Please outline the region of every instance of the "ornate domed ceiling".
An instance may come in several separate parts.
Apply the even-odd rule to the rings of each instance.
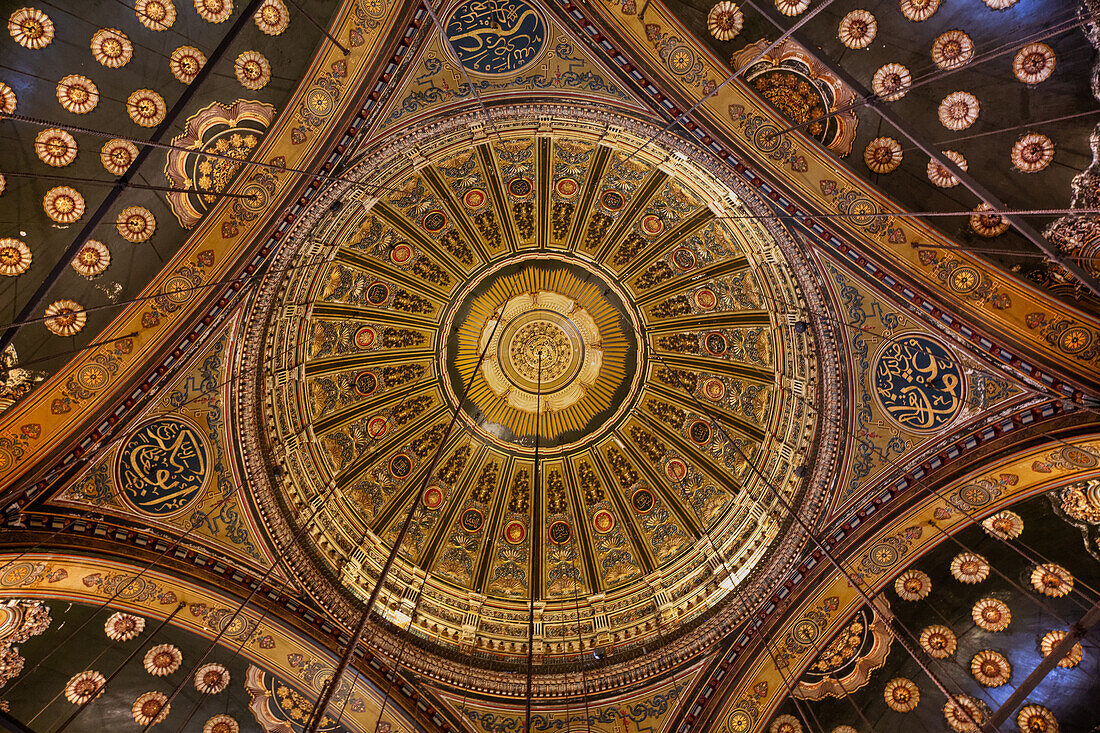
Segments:
[[[329,190],[294,230],[269,289],[268,311],[253,331],[248,352],[263,362],[256,433],[277,469],[274,492],[258,492],[270,518],[286,515],[290,532],[321,502],[301,576],[324,603],[333,604],[331,585],[361,606],[413,502],[420,504],[385,602],[389,620],[400,625],[417,616],[416,633],[450,652],[524,659],[533,600],[536,648],[544,665],[568,660],[580,651],[610,645],[623,652],[712,615],[736,587],[765,581],[802,541],[799,532],[783,533],[783,516],[769,483],[793,502],[805,500],[804,466],[815,445],[822,376],[813,332],[786,315],[806,298],[782,251],[798,256],[783,232],[746,217],[750,203],[680,153],[644,143],[649,129],[613,134],[561,113],[538,123],[534,108],[478,137],[458,118],[415,148],[422,156],[411,170],[405,140],[384,148],[357,172],[358,183]],[[443,443],[457,410],[457,427]],[[412,612],[423,585],[424,602]]]

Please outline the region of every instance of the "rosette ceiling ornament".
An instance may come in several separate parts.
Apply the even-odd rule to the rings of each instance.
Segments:
[[[725,169],[686,162],[700,152],[655,142],[635,152],[655,130],[624,117],[610,134],[605,113],[557,108],[514,108],[496,119],[501,135],[473,136],[474,116],[448,119],[416,139],[405,137],[373,150],[364,163],[327,191],[288,234],[243,349],[242,373],[259,376],[243,398],[245,439],[262,449],[246,452],[245,462],[273,536],[305,588],[338,617],[356,619],[413,501],[420,506],[376,609],[391,627],[370,637],[381,652],[393,654],[404,632],[423,650],[404,662],[441,679],[464,680],[472,663],[488,688],[515,695],[506,669],[523,669],[533,601],[536,684],[549,684],[602,648],[616,660],[657,659],[648,675],[705,649],[745,610],[732,598],[757,599],[805,541],[760,478],[764,474],[807,519],[817,515],[836,437],[817,428],[822,409],[838,409],[830,331],[797,326],[790,313],[824,310],[794,243],[774,221],[744,216],[764,206]],[[286,540],[321,501],[325,505],[302,545]],[[536,428],[542,445],[536,486],[533,453]],[[459,422],[445,445],[440,445],[456,409]],[[426,482],[424,475],[441,449],[439,466]],[[542,397],[536,400],[540,353]],[[414,145],[422,164],[409,165]]]

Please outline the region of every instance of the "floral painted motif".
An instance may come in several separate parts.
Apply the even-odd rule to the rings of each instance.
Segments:
[[[945,97],[938,107],[938,117],[945,128],[956,131],[965,129],[976,121],[980,110],[980,106],[977,99],[973,94],[963,91],[955,91]]]
[[[738,6],[729,0],[723,0],[712,7],[708,15],[708,29],[712,36],[720,41],[727,41],[736,37],[742,28],[744,19],[742,12]]]
[[[45,163],[53,167],[65,167],[75,160],[77,153],[77,145],[73,136],[66,131],[55,128],[40,131],[35,138],[34,149],[39,158]]]
[[[954,557],[949,567],[955,580],[969,584],[974,584],[985,580],[991,570],[985,558],[975,553],[964,552]]]
[[[898,712],[909,712],[916,708],[919,703],[920,697],[919,689],[915,683],[906,678],[895,678],[887,682],[884,688],[884,699],[890,708]]]
[[[879,137],[871,141],[865,149],[864,156],[865,163],[872,172],[882,174],[892,172],[900,166],[903,156],[901,147],[898,141],[889,137]]]
[[[176,671],[182,663],[183,659],[182,654],[178,648],[170,644],[159,644],[149,649],[145,655],[143,662],[145,670],[153,676],[166,676]]]
[[[976,624],[985,631],[994,632],[1002,631],[1008,627],[1011,622],[1011,612],[1007,604],[1000,600],[992,598],[985,598],[978,601],[972,608],[972,618]]]
[[[51,19],[43,12],[35,8],[22,8],[13,12],[9,18],[8,25],[9,35],[20,45],[31,50],[40,50],[49,44],[55,36],[55,29]]]
[[[116,612],[109,617],[105,624],[105,633],[107,637],[115,641],[128,641],[137,637],[145,628],[145,618],[122,612]]]
[[[32,262],[32,253],[25,243],[20,240],[12,238],[2,238],[0,242],[0,274],[11,277],[20,275],[28,270]]]
[[[911,569],[902,573],[895,581],[895,590],[899,597],[907,601],[916,601],[924,598],[931,592],[931,580],[927,574],[919,570]]]
[[[129,115],[133,122],[143,127],[154,127],[160,124],[164,119],[167,109],[164,99],[159,93],[148,89],[138,89],[128,97],[126,108]]]
[[[74,705],[83,705],[103,694],[107,680],[100,672],[92,670],[85,670],[73,676],[67,683],[64,690],[65,698]]]
[[[73,259],[71,265],[74,270],[86,278],[91,279],[103,273],[110,264],[110,253],[108,247],[98,240],[88,239]]]
[[[113,28],[99,29],[92,37],[90,46],[94,59],[107,68],[119,68],[126,65],[133,58],[133,44],[123,32]]]
[[[74,114],[84,114],[90,112],[97,106],[99,99],[99,92],[95,84],[88,77],[73,74],[64,77],[59,81],[56,91],[58,101],[64,109]]]
[[[105,143],[101,149],[100,158],[105,169],[114,175],[121,176],[128,170],[138,154],[138,149],[134,144],[126,140],[114,139]]]
[[[52,332],[60,336],[68,336],[75,335],[86,325],[87,315],[83,307],[77,302],[67,299],[63,299],[54,302],[48,306],[45,312],[44,324]]]
[[[289,15],[286,5],[280,0],[265,0],[254,16],[254,22],[261,32],[267,35],[276,36],[282,34],[289,25]]]
[[[1072,574],[1065,568],[1057,564],[1049,563],[1037,566],[1030,575],[1031,583],[1036,590],[1050,597],[1061,597],[1066,595],[1072,590],[1074,581]]]
[[[959,184],[959,179],[954,175],[943,165],[934,159],[930,159],[927,168],[927,175],[930,181],[938,187],[949,188]],[[964,172],[968,170],[968,164],[964,156],[956,151],[944,150],[942,154],[960,168]]]
[[[169,64],[171,72],[176,79],[185,84],[189,84],[195,79],[207,60],[206,56],[198,49],[191,46],[181,46],[174,50],[170,57]]]
[[[234,64],[234,72],[239,83],[246,88],[252,90],[262,89],[270,81],[271,72],[270,65],[266,57],[256,51],[246,51],[239,55]]]
[[[142,25],[151,30],[162,31],[166,30],[174,24],[176,17],[176,10],[172,0],[135,0],[135,14]]]
[[[932,625],[922,630],[919,640],[922,649],[930,656],[936,659],[945,659],[954,654],[957,647],[957,640],[955,634],[949,627],[941,625]]]
[[[161,692],[151,691],[140,695],[133,704],[131,710],[133,719],[140,725],[145,726],[162,722],[167,716],[170,711],[170,707],[167,696]]]
[[[844,16],[838,27],[838,39],[847,47],[853,49],[860,49],[868,47],[877,34],[877,22],[873,14],[866,10],[856,9]]]

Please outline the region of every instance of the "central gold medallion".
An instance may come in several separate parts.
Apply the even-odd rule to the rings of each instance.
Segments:
[[[500,447],[527,452],[532,448],[537,419],[542,446],[567,451],[589,441],[620,420],[636,394],[640,377],[639,318],[613,279],[562,254],[555,260],[530,255],[505,263],[475,279],[448,316],[441,368],[448,376],[449,398],[458,404],[464,385],[475,375],[462,416],[468,424]]]
[[[541,406],[542,411],[562,411],[580,400],[599,375],[603,357],[600,330],[592,316],[569,297],[555,292],[540,291],[516,296],[507,301],[498,315],[485,322],[479,341],[479,350],[486,353],[481,369],[482,375],[493,392],[518,410],[534,413]]]

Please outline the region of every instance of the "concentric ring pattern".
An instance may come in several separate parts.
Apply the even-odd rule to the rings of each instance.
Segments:
[[[558,119],[508,126],[495,136],[474,137],[465,124],[422,144],[416,169],[397,156],[390,168],[360,170],[364,184],[333,191],[293,242],[298,248],[261,329],[267,371],[259,390],[262,410],[258,433],[278,470],[279,505],[291,531],[317,510],[308,532],[315,573],[301,576],[324,603],[324,583],[352,598],[365,599],[412,501],[421,503],[382,603],[385,616],[423,640],[454,653],[524,659],[533,600],[537,662],[551,664],[598,645],[630,650],[714,614],[736,588],[763,573],[785,539],[775,498],[762,477],[793,501],[802,501],[804,482],[794,474],[813,448],[819,376],[812,330],[795,329],[787,314],[804,302],[799,288],[768,227],[743,215],[743,204],[707,172],[653,145],[635,153],[641,138]],[[536,429],[541,451],[536,482],[533,454]],[[447,426],[457,409],[459,420],[444,445]]]

